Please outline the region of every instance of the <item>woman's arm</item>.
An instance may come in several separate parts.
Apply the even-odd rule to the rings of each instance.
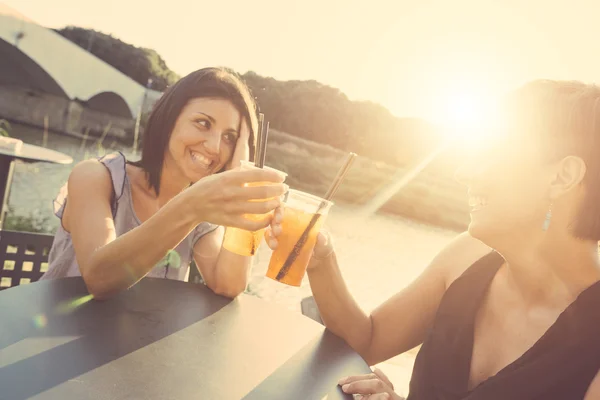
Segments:
[[[110,174],[102,164],[93,159],[79,164],[73,169],[68,182],[68,200],[63,217],[63,225],[70,233],[81,273],[89,291],[95,298],[102,299],[132,286],[150,271],[169,251],[173,249],[201,222],[205,221],[220,225],[234,226],[249,230],[258,230],[269,224],[268,218],[258,221],[250,221],[242,217],[244,213],[266,214],[279,205],[279,198],[285,190],[280,176],[272,172],[258,169],[250,171],[232,171],[204,178],[174,198],[140,226],[116,238],[110,204],[112,186]],[[243,187],[245,182],[269,182],[280,183],[271,186]],[[249,200],[275,198],[269,201],[253,202]]]
[[[435,257],[428,267],[413,283],[385,302],[368,316],[358,305],[350,293],[344,281],[334,253],[309,268],[308,274],[313,294],[325,325],[334,333],[341,337],[371,365],[378,363],[409,350],[423,342],[426,333],[432,324],[440,301],[449,283],[473,263],[490,251],[488,247],[466,234],[461,234]],[[392,266],[397,269],[403,266]]]
[[[218,227],[216,230],[201,237],[194,246],[194,259],[199,271],[208,287],[212,289],[215,293],[228,297],[233,298],[244,292],[247,286],[251,267],[252,257],[241,256],[231,252],[222,247],[224,231],[224,227]]]
[[[206,285],[216,293],[228,297],[233,298],[244,292],[247,286],[251,267],[252,257],[241,256],[231,252],[222,246],[225,228],[221,226],[214,231],[201,237],[193,247],[194,260],[201,275]],[[241,166],[241,160],[248,160],[250,155],[250,131],[246,120],[243,120],[238,140],[228,168],[233,169]]]

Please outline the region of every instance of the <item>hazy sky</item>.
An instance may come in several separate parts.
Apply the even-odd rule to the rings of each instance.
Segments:
[[[547,78],[600,81],[599,25],[600,1],[596,0],[286,0],[225,1],[151,0],[0,0],[41,24],[51,27],[73,25],[94,28],[136,45],[153,48],[163,56],[169,67],[181,74],[209,65],[225,65],[242,72],[250,70],[280,79],[314,79],[341,89],[353,99],[364,99],[380,102],[397,115],[439,118],[448,102],[454,101],[457,96],[470,97],[502,92],[530,79]]]

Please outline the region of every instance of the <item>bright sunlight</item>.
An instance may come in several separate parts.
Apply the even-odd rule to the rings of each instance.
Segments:
[[[471,147],[483,145],[491,138],[496,129],[497,122],[495,116],[497,111],[492,96],[466,89],[460,90],[451,91],[439,98],[435,113],[433,120],[440,128],[449,144],[464,147]]]

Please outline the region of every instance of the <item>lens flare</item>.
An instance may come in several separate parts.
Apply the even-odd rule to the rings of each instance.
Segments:
[[[178,252],[174,250],[169,250],[166,256],[165,257],[165,261],[166,265],[169,265],[169,267],[174,268],[180,268],[181,264],[181,258]]]
[[[136,276],[132,268],[129,264],[124,264],[123,267],[124,269],[128,274],[132,282],[136,282],[138,278]]]
[[[407,171],[401,170],[392,177],[385,187],[380,190],[375,196],[364,205],[362,207],[357,214],[360,218],[367,218],[374,214],[397,193],[413,181],[418,175],[422,171],[429,165],[443,152],[447,149],[447,145],[445,142],[417,164]]]
[[[56,309],[56,314],[66,314],[72,312],[79,307],[84,304],[92,300],[94,296],[90,294],[85,296],[84,296],[67,301],[59,303]]]
[[[47,317],[43,314],[38,314],[33,317],[33,325],[38,329],[42,329],[47,326],[47,321],[48,323]]]

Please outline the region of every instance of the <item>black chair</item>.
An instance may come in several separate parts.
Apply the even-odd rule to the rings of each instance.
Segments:
[[[53,242],[54,237],[49,235],[25,232],[4,231],[0,231],[0,290],[32,282],[38,281],[48,267],[48,255]]]

